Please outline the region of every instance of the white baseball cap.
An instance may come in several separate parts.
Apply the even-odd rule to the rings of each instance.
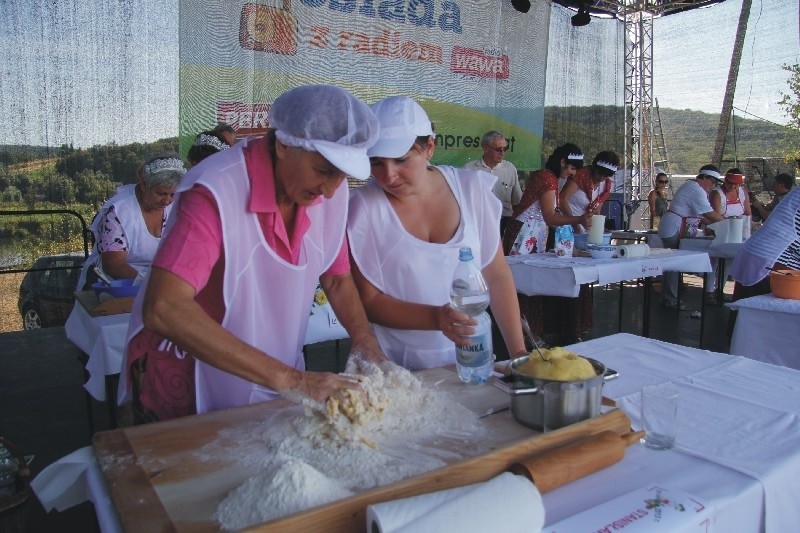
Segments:
[[[418,137],[434,135],[431,123],[423,108],[413,100],[407,97],[397,96],[384,99],[373,104],[371,108],[380,123],[380,133],[377,141],[367,152],[369,157],[397,158],[406,154]]]
[[[345,90],[331,85],[306,85],[294,88],[280,95],[271,106],[269,112],[270,125],[275,128],[277,139],[285,145],[319,153],[338,169],[355,178],[364,180],[370,177],[370,167],[367,150],[377,140],[380,127],[374,114],[366,104]]]

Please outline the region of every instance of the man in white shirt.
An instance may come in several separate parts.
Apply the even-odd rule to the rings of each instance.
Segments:
[[[495,175],[498,179],[493,188],[494,193],[502,203],[503,207],[500,225],[501,236],[511,218],[513,207],[519,203],[522,196],[522,192],[519,182],[516,168],[511,162],[504,160],[505,153],[509,148],[509,144],[503,134],[497,131],[489,131],[482,136],[481,143],[483,154],[482,158],[477,160],[468,162],[464,167],[473,170],[482,170]]]

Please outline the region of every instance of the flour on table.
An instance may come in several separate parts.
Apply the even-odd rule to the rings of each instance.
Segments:
[[[420,381],[411,373],[397,366],[385,373],[375,365],[368,366],[359,377],[366,397],[346,397],[343,402],[328,403],[324,413],[309,410],[300,405],[293,405],[248,428],[223,432],[222,438],[244,444],[245,453],[240,446],[236,459],[258,473],[230,493],[219,506],[215,515],[224,529],[238,529],[325,504],[371,488],[387,485],[415,475],[433,470],[477,453],[482,439],[478,438],[485,429],[477,420],[475,413],[462,406],[450,395]],[[464,454],[452,451],[464,449]]]
[[[238,529],[331,502],[352,495],[351,491],[334,482],[312,467],[296,459],[290,458],[284,461],[275,461],[271,467],[265,469],[228,494],[218,507],[216,517],[226,529]]]

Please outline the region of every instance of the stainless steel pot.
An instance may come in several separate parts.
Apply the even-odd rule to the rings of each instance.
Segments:
[[[596,371],[596,376],[585,380],[568,382],[543,379],[531,377],[517,371],[517,367],[527,361],[530,356],[522,356],[510,362],[511,375],[494,381],[497,387],[511,395],[511,408],[514,418],[524,425],[540,431],[546,431],[556,429],[597,416],[600,412],[603,382],[616,378],[618,373],[596,360],[586,357]]]

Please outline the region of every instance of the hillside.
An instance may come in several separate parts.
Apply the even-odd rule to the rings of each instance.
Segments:
[[[622,152],[624,148],[623,125],[623,112],[621,108],[612,106],[592,106],[581,108],[549,107],[545,109],[545,154],[549,154],[556,145],[569,141],[578,144],[589,158],[600,150],[609,148]],[[709,163],[713,152],[720,115],[689,110],[665,109],[660,110],[664,140],[666,145],[671,172],[675,174],[693,174],[703,165]],[[800,141],[800,134],[795,130],[763,121],[735,117],[730,126],[723,157],[723,166],[731,166],[734,159],[740,160],[751,157],[766,158],[782,158],[794,152]],[[654,140],[654,159],[660,159],[656,148],[660,143],[657,136]]]

